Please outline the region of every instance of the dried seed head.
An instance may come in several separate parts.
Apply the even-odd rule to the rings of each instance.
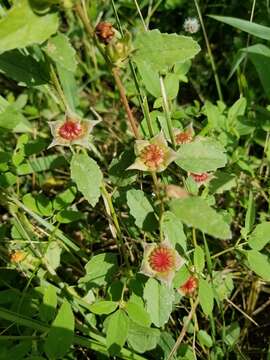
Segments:
[[[185,31],[191,33],[191,34],[196,33],[197,33],[200,27],[200,26],[199,22],[197,18],[192,18],[188,17],[190,18],[185,19],[183,27]]]
[[[115,31],[111,23],[107,22],[101,22],[96,26],[95,31],[95,33],[99,40],[106,45],[110,43],[113,38],[115,34]]]
[[[145,165],[151,169],[156,170],[157,170],[159,166],[164,160],[164,152],[162,148],[155,144],[150,144],[144,148],[140,156]]]
[[[198,281],[196,277],[192,276],[191,275],[188,279],[178,290],[182,295],[190,295],[194,293],[198,286]]]

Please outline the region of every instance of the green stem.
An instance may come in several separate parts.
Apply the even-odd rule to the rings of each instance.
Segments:
[[[54,68],[52,64],[50,68],[50,73],[51,79],[58,94],[63,104],[65,111],[70,112],[70,108],[63,91],[61,86]]]
[[[217,71],[216,66],[212,52],[208,38],[204,23],[203,19],[198,2],[199,1],[195,0],[194,1],[197,11],[198,15],[201,25],[205,41],[212,68],[216,85],[219,98],[219,100],[223,101],[223,97],[219,79]]]
[[[165,87],[163,77],[162,75],[159,76],[160,82],[160,86],[163,102],[163,108],[165,115],[166,120],[169,133],[172,145],[175,150],[176,148],[175,136],[174,136],[172,124],[170,111]]]
[[[112,202],[111,197],[111,195],[107,192],[104,182],[101,187],[101,192],[107,203],[109,208],[111,217],[115,227],[117,234],[116,238],[117,240],[117,244],[120,254],[122,254],[124,258],[125,263],[129,271],[130,271],[130,265],[128,257],[125,250],[126,250],[125,247],[121,229],[118,220],[117,215]]]

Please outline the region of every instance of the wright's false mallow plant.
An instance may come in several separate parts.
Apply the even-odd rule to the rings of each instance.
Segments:
[[[241,270],[247,277],[251,270],[263,281],[270,281],[269,260],[263,249],[269,239],[269,222],[263,221],[255,227],[255,200],[251,192],[246,203],[239,198],[238,207],[247,209],[244,219],[229,205],[234,197],[227,192],[239,188],[237,176],[242,170],[254,176],[254,169],[243,160],[244,152],[236,150],[235,145],[247,128],[239,121],[245,116],[247,103],[243,96],[228,109],[222,101],[215,105],[209,102],[180,105],[183,92],[182,85],[189,82],[188,72],[200,48],[198,43],[200,26],[196,18],[187,18],[183,29],[195,37],[174,33],[164,33],[152,27],[153,2],[144,1],[150,7],[143,14],[137,1],[128,2],[71,0],[18,0],[1,7],[0,32],[0,71],[20,85],[0,98],[0,126],[3,132],[0,155],[0,196],[9,225],[2,231],[13,240],[0,247],[1,254],[11,272],[0,285],[0,317],[3,321],[3,353],[5,358],[50,359],[100,358],[113,359],[222,359],[233,349],[241,331],[236,320],[232,329],[226,325],[225,314],[229,308],[244,315],[244,321],[250,321],[254,308],[250,307],[247,314],[230,300],[234,285],[231,264],[237,262],[237,280]],[[124,22],[122,3],[135,8],[140,22]],[[235,259],[227,264],[223,256],[235,252]],[[17,281],[19,286],[15,293],[10,291]],[[2,285],[7,294],[7,301],[1,293]],[[11,350],[12,346],[19,346],[19,351]],[[99,119],[93,120],[92,111]]]

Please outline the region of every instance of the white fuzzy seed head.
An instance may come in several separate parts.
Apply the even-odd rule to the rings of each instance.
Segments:
[[[191,33],[191,34],[196,33],[197,33],[200,27],[200,26],[199,22],[197,18],[189,18],[185,19],[183,27],[185,31]]]

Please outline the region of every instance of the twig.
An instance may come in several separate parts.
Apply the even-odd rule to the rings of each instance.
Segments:
[[[199,298],[197,298],[192,307],[185,322],[181,331],[169,355],[168,354],[167,360],[171,360],[176,352],[185,336],[186,333],[190,322],[195,312],[199,302]]]

